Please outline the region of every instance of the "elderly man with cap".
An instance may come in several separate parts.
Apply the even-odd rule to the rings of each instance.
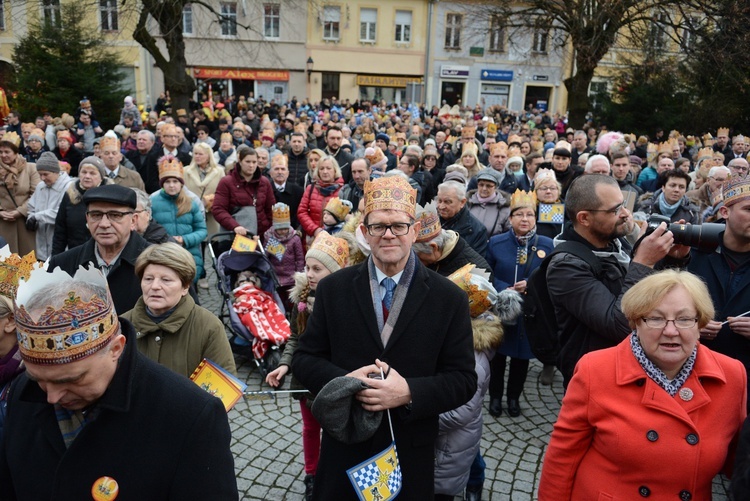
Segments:
[[[716,310],[715,318],[701,332],[701,342],[711,349],[741,361],[750,375],[750,316],[745,315],[750,308],[750,235],[748,231],[750,208],[750,180],[746,178],[736,178],[732,177],[723,185],[723,204],[718,209],[719,217],[725,221],[725,229],[720,235],[719,247],[715,250],[692,250],[688,270],[702,278],[708,288]]]
[[[44,261],[51,256],[56,217],[63,197],[68,186],[73,181],[66,172],[60,170],[60,163],[52,152],[44,152],[37,162],[36,167],[41,180],[37,185],[35,190],[28,202],[28,213],[26,223],[27,228],[36,232],[36,255],[37,259]]]
[[[148,244],[134,229],[133,221],[137,203],[137,198],[134,190],[114,184],[88,189],[82,199],[87,208],[86,215],[86,223],[93,237],[85,243],[52,257],[49,263],[50,270],[60,267],[70,274],[75,273],[79,266],[91,263],[103,272],[111,286],[116,311],[124,313],[133,308],[141,293],[140,281],[135,274],[135,261]]]
[[[0,450],[0,500],[43,500],[115,499],[120,492],[127,499],[170,500],[203,499],[238,500],[232,453],[230,448],[231,434],[223,403],[184,377],[148,359],[137,351],[135,328],[124,319],[118,319],[105,280],[99,270],[82,268],[72,277],[59,269],[49,274],[40,269],[32,271],[30,279],[19,286],[15,311],[20,353],[28,372],[18,377],[11,391],[5,428],[6,436]]]
[[[360,265],[344,269],[321,280],[317,287],[315,307],[292,360],[292,371],[304,386],[317,395],[329,381],[341,376],[355,377],[370,387],[357,393],[355,406],[377,413],[389,409],[403,481],[400,497],[404,499],[432,499],[434,490],[433,472],[434,450],[439,414],[462,405],[473,395],[476,387],[472,346],[472,335],[467,296],[446,279],[425,268],[411,250],[420,228],[415,222],[416,192],[401,176],[379,178],[364,185],[365,215],[361,228],[372,252],[368,260]],[[388,419],[385,415],[370,437],[355,443],[345,443],[335,438],[324,428],[321,454],[313,491],[313,499],[358,499],[345,471],[386,449],[392,442]]]

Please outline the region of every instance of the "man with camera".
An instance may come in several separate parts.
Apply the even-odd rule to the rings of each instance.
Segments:
[[[725,229],[719,236],[719,247],[715,250],[693,250],[688,270],[702,278],[708,286],[716,311],[715,319],[701,330],[701,342],[711,349],[737,359],[745,365],[746,371],[750,366],[750,285],[750,179],[733,177],[723,186],[724,200],[723,204],[718,210],[719,216],[725,220]]]
[[[630,213],[624,206],[624,198],[616,180],[610,176],[591,175],[580,177],[572,183],[566,198],[567,221],[561,234],[555,240],[556,247],[565,242],[576,242],[577,252],[561,252],[553,256],[547,271],[548,289],[555,311],[561,348],[558,364],[566,388],[577,361],[588,352],[615,346],[626,337],[631,330],[627,320],[620,309],[621,298],[630,287],[654,271],[655,266],[668,255],[678,259],[687,255],[690,248],[674,245],[674,237],[663,222],[637,244],[632,261],[619,240],[628,233],[627,225]],[[601,268],[598,273],[579,253],[592,253]]]

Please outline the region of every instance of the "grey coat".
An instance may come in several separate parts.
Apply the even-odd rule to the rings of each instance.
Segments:
[[[510,195],[501,191],[496,191],[495,196],[490,202],[484,203],[480,202],[477,194],[477,190],[472,190],[467,193],[467,203],[470,213],[484,225],[487,230],[488,237],[507,232],[510,228]]]

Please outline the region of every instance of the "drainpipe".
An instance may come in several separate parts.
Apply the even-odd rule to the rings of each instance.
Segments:
[[[429,0],[428,5],[427,39],[426,44],[425,58],[424,81],[425,81],[423,102],[425,103],[425,108],[428,108],[432,106],[431,101],[431,93],[432,83],[430,69],[430,62],[432,30],[433,7],[436,0]]]

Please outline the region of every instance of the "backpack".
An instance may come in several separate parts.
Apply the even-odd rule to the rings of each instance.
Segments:
[[[552,257],[556,254],[569,253],[585,261],[592,269],[595,276],[599,277],[602,271],[602,266],[597,256],[587,247],[581,243],[573,241],[566,241],[557,246],[531,274],[527,280],[526,292],[523,303],[523,311],[526,333],[532,352],[539,361],[546,365],[556,365],[561,348],[558,332],[558,324],[555,314],[555,310],[548,291],[547,270]]]

